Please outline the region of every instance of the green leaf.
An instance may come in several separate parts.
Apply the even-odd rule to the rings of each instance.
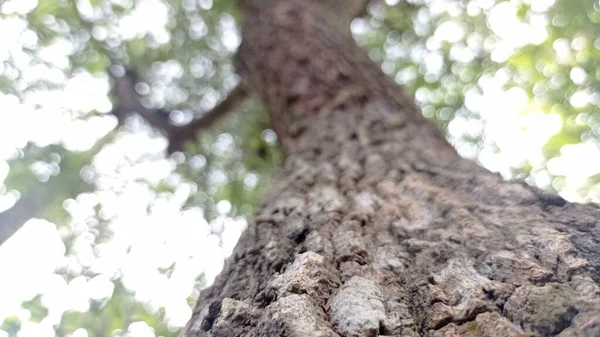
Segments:
[[[34,299],[22,303],[22,307],[30,311],[31,315],[30,320],[37,323],[41,322],[43,318],[45,318],[48,314],[48,309],[42,305],[41,300],[41,295],[37,295]]]
[[[571,144],[576,144],[581,143],[581,135],[576,133],[566,132],[560,132],[549,139],[543,148],[543,154],[548,158],[554,157],[560,155],[560,150],[564,145]]]

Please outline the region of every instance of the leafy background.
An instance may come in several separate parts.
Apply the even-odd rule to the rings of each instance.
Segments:
[[[172,124],[185,124],[209,110],[238,83],[230,59],[240,42],[239,23],[241,16],[232,0],[13,0],[0,3],[0,235],[25,223],[16,234],[0,246],[0,337],[91,336],[176,336],[189,317],[199,290],[213,282],[282,160],[263,105],[252,101],[178,152],[168,156],[166,139],[136,114],[118,122],[108,70],[112,58],[140,76],[136,88],[145,106],[166,111]],[[354,20],[351,27],[357,42],[368,50],[371,58],[410,93],[428,118],[439,125],[463,157],[471,158],[508,178],[522,178],[531,184],[556,191],[572,202],[598,202],[600,198],[600,4],[591,0],[388,0],[372,2],[367,16]]]

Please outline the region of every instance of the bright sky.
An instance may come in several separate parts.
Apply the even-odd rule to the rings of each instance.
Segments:
[[[164,158],[165,140],[153,135],[142,127],[136,131],[126,134],[113,144],[105,147],[94,159],[93,168],[98,190],[64,202],[64,208],[73,216],[69,227],[81,233],[72,245],[76,256],[66,257],[64,245],[56,225],[43,220],[31,219],[0,248],[0,268],[3,272],[0,281],[0,320],[17,314],[23,325],[18,337],[37,337],[54,336],[53,325],[58,324],[64,310],[88,311],[91,299],[110,298],[114,289],[111,279],[121,274],[126,287],[136,292],[136,298],[154,308],[165,308],[167,325],[174,327],[182,327],[192,314],[187,299],[196,288],[198,277],[203,274],[208,286],[220,271],[224,260],[231,252],[246,224],[245,219],[227,217],[232,205],[225,201],[217,205],[221,215],[209,224],[200,208],[181,209],[188,195],[196,189],[194,185],[184,182],[173,172],[176,165],[173,160]],[[67,81],[62,89],[30,92],[21,99],[13,95],[0,93],[0,187],[8,172],[7,160],[29,141],[42,146],[61,142],[68,150],[79,151],[87,150],[117,125],[113,117],[100,116],[82,120],[77,117],[93,110],[108,112],[112,107],[107,95],[109,89],[107,76],[95,77],[83,72],[67,80],[62,70],[68,65],[67,56],[74,50],[68,41],[59,39],[49,47],[40,48],[37,59],[32,60],[21,51],[24,46],[37,47],[37,39],[21,16],[0,19],[0,61],[10,56],[20,61],[15,65],[30,84],[44,78],[59,84]],[[124,40],[150,33],[167,43],[169,36],[165,29],[167,9],[159,0],[142,0],[135,11],[119,21],[118,30]],[[101,214],[108,219],[108,227],[114,231],[114,237],[107,243],[93,245],[94,236],[85,234],[93,230],[90,217],[98,205],[102,208]],[[40,324],[29,321],[30,313],[19,305],[22,301],[31,299],[38,294],[42,294],[42,302],[50,313]],[[37,1],[15,0],[6,3],[1,9],[3,14],[26,14],[37,5]],[[69,282],[53,272],[58,268],[70,270],[76,275],[83,267],[88,267],[100,275],[90,279],[81,275]],[[158,195],[148,186],[162,180],[178,182],[174,194]],[[134,322],[127,329],[131,336],[155,336],[144,322]],[[0,209],[8,208],[18,199],[18,191],[9,191],[0,197]],[[167,268],[176,265],[169,277],[160,273],[157,268]],[[72,337],[84,337],[88,334],[81,328]],[[221,236],[210,233],[216,228],[224,228]],[[0,62],[0,72],[11,73],[4,67]],[[86,12],[85,0],[81,7],[84,14],[94,15]],[[231,41],[230,33],[223,41]]]
[[[184,326],[192,311],[185,300],[193,293],[197,277],[203,272],[209,284],[213,281],[246,225],[245,220],[228,216],[231,205],[223,201],[218,206],[220,217],[208,224],[200,208],[182,209],[184,201],[197,188],[174,173],[175,160],[164,158],[165,140],[154,136],[143,126],[139,126],[99,152],[92,164],[98,190],[64,202],[64,207],[72,216],[70,227],[82,234],[74,241],[75,257],[66,257],[61,235],[55,224],[33,218],[0,248],[0,299],[0,322],[6,317],[17,314],[24,326],[17,337],[39,337],[54,336],[53,325],[58,323],[64,310],[87,311],[90,299],[110,298],[113,290],[112,280],[121,272],[124,284],[136,293],[137,298],[155,308],[165,307],[167,323],[174,327]],[[81,73],[67,79],[63,72],[73,48],[68,41],[59,39],[53,44],[39,50],[37,59],[32,59],[22,52],[23,47],[37,47],[37,38],[21,17],[39,4],[36,0],[10,0],[0,8],[3,14],[18,14],[0,20],[0,61],[5,61],[10,56],[19,61],[16,66],[27,82],[32,83],[44,78],[59,84],[66,80],[63,89],[30,92],[21,99],[13,95],[0,93],[0,188],[9,170],[6,161],[29,141],[41,146],[61,142],[69,150],[80,151],[88,149],[116,126],[115,120],[108,116],[99,116],[83,121],[77,117],[93,110],[108,112],[112,107],[107,95],[109,89],[107,77]],[[467,92],[466,108],[479,114],[479,120],[457,116],[450,124],[448,133],[463,156],[479,159],[488,169],[510,176],[510,168],[526,161],[542,164],[541,146],[562,127],[559,115],[541,113],[523,89],[503,87],[508,79],[507,73],[501,70],[480,80],[482,91]],[[468,12],[488,11],[489,24],[499,38],[491,57],[498,62],[504,61],[515,49],[530,43],[539,43],[546,39],[546,19],[543,13],[554,1],[531,0],[539,14],[526,23],[516,19],[518,0],[507,1],[495,6],[492,0],[469,1]],[[560,156],[547,163],[549,173],[566,176],[566,188],[561,193],[567,200],[578,200],[577,190],[587,178],[600,172],[600,151],[592,143],[564,146]],[[118,22],[117,29],[123,40],[152,33],[160,44],[169,41],[170,37],[164,26],[167,22],[167,8],[158,0],[137,0],[138,8]],[[114,234],[113,240],[95,246],[87,232],[94,231],[91,216],[98,205]],[[448,21],[438,27],[430,43],[434,47],[442,41],[459,41],[467,32],[460,22]],[[50,315],[38,324],[29,321],[29,312],[20,306],[21,302],[32,298],[40,293]],[[429,72],[439,68],[441,54],[433,49],[413,52],[413,57],[424,61]],[[100,275],[91,279],[81,276],[68,282],[53,272],[58,268],[76,271],[88,266]],[[462,134],[477,135],[486,134],[486,146],[478,154],[468,145],[456,141]],[[431,14],[456,11],[454,0],[431,0]],[[157,195],[148,185],[162,180],[171,181],[176,188],[173,194]],[[134,322],[127,328],[132,336],[155,336],[143,322]],[[240,41],[232,24],[224,33],[224,44],[233,50]],[[8,208],[19,198],[17,190],[0,194],[0,210]],[[458,59],[473,59],[472,50],[457,47],[452,53]],[[542,172],[533,179],[539,186],[548,186],[550,182],[547,173]],[[89,17],[96,15],[86,1],[80,1],[83,14]],[[175,269],[168,278],[157,270],[175,264]],[[570,98],[580,104],[587,104],[586,92]],[[576,69],[570,74],[575,82],[587,75]],[[0,63],[0,72],[10,76],[16,71]],[[87,333],[80,328],[72,337],[86,337]],[[223,227],[221,237],[211,233],[211,229]],[[417,90],[417,100],[429,93]],[[400,83],[410,73],[398,75]],[[200,1],[210,9],[212,1]],[[392,5],[397,0],[385,0]],[[361,30],[357,23],[352,29]]]

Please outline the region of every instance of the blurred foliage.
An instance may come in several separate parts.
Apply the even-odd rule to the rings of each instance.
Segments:
[[[453,122],[475,122],[480,127],[473,131],[447,135],[463,156],[477,158],[482,149],[492,152],[501,152],[494,139],[489,139],[485,126],[491,122],[484,116],[490,105],[504,102],[482,102],[483,107],[468,104],[467,95],[474,93],[485,97],[486,85],[494,80],[500,83],[499,89],[519,88],[528,97],[525,106],[519,106],[519,112],[524,118],[538,112],[543,116],[560,116],[560,124],[557,131],[543,139],[541,155],[525,158],[516,163],[505,163],[510,169],[510,173],[503,176],[524,178],[530,183],[560,192],[570,187],[577,191],[564,194],[573,201],[600,201],[599,175],[593,174],[577,186],[567,186],[562,170],[550,169],[551,161],[564,154],[564,145],[588,143],[598,148],[600,136],[600,74],[598,66],[600,61],[600,7],[597,1],[589,0],[568,1],[564,0],[548,1],[524,0],[501,1],[391,0],[387,4],[377,3],[370,7],[371,17],[359,21],[357,39],[358,43],[369,49],[372,59],[383,63],[383,70],[414,94],[425,115],[436,121],[446,132]],[[589,161],[590,168],[585,173],[600,171],[599,162]]]
[[[561,191],[567,184],[565,177],[550,170],[547,164],[561,155],[565,145],[586,142],[597,145],[600,134],[600,9],[597,1],[587,0],[510,0],[391,0],[371,3],[368,16],[354,21],[352,27],[357,42],[368,50],[372,59],[382,63],[382,69],[413,95],[425,114],[445,130],[462,155],[477,159],[482,151],[498,152],[502,149],[486,132],[486,102],[481,107],[470,103],[469,97],[484,96],[490,82],[497,80],[499,89],[520,88],[526,95],[526,103],[518,113],[525,116],[533,111],[560,117],[560,128],[541,143],[540,157],[508,164],[512,176],[527,178],[530,183]],[[117,240],[119,224],[103,195],[120,196],[129,185],[144,186],[153,196],[154,202],[177,199],[182,185],[191,186],[181,205],[181,211],[199,208],[208,222],[211,233],[220,236],[226,230],[218,218],[250,217],[282,159],[274,133],[269,128],[268,114],[258,102],[248,102],[241,111],[226,118],[213,129],[202,133],[196,142],[187,144],[185,153],[165,154],[165,146],[134,154],[117,149],[141,133],[154,140],[162,137],[135,117],[102,136],[87,150],[74,150],[62,138],[47,145],[34,142],[14,144],[14,153],[5,158],[11,169],[0,188],[0,197],[16,190],[21,197],[12,209],[0,214],[5,224],[22,223],[31,217],[41,217],[56,224],[66,247],[65,262],[55,272],[69,284],[82,277],[88,281],[102,274],[82,258],[82,241],[95,258],[101,258],[101,248]],[[185,124],[212,107],[238,83],[230,59],[239,43],[238,23],[241,17],[232,0],[58,0],[29,1],[13,0],[0,5],[0,24],[23,25],[18,52],[0,50],[0,93],[16,96],[22,104],[40,91],[65,90],[70,79],[85,73],[107,81],[106,70],[112,58],[141,75],[136,88],[146,106],[167,111],[173,124]],[[87,311],[66,310],[53,328],[58,336],[91,336],[133,336],[132,325],[144,323],[157,336],[177,336],[180,325],[169,324],[164,308],[156,308],[137,298],[136,289],[129,288],[118,268],[108,276],[114,287],[108,298],[91,301]],[[27,315],[6,317],[0,328],[10,336],[16,336],[25,322],[43,322],[49,314],[41,297],[37,296],[21,304]],[[600,200],[600,167],[577,190],[582,201]],[[97,108],[64,110],[69,121],[91,121],[92,117],[111,118],[106,109]],[[126,180],[135,167],[156,167],[162,163],[174,169],[157,181],[143,175]],[[124,157],[111,174],[100,169],[109,152]],[[69,205],[96,198],[89,214],[74,214]],[[186,302],[191,306],[205,281],[199,276]],[[497,27],[494,11],[511,16],[504,31]],[[472,131],[451,132],[458,122],[480,125]],[[155,270],[168,281],[176,272],[176,266]],[[231,207],[219,210],[219,201],[227,201]],[[52,58],[47,55],[57,50],[65,56]],[[546,35],[532,34],[541,26]],[[30,72],[44,74],[30,78]],[[26,9],[16,9],[19,2]]]
[[[156,336],[169,336],[174,335],[174,329],[169,329],[162,319],[160,310],[151,311],[146,308],[143,303],[136,301],[130,292],[128,292],[120,282],[115,282],[116,286],[111,298],[102,302],[94,303],[88,312],[69,311],[63,314],[61,322],[57,330],[57,335],[62,336],[66,335],[82,327],[87,331],[88,336],[93,337],[113,336],[117,337],[125,335],[124,327],[128,327],[133,322],[143,322],[148,326],[153,328]]]

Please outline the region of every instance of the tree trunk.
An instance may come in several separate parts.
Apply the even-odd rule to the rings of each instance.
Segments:
[[[596,207],[571,204],[557,196],[519,182],[504,182],[500,177],[459,156],[434,127],[424,119],[412,102],[395,86],[337,24],[333,18],[344,16],[345,7],[331,8],[337,0],[248,0],[239,2],[246,13],[237,65],[245,87],[252,89],[266,102],[287,156],[281,179],[275,184],[213,286],[203,291],[183,336],[551,336],[600,336],[600,210]]]

